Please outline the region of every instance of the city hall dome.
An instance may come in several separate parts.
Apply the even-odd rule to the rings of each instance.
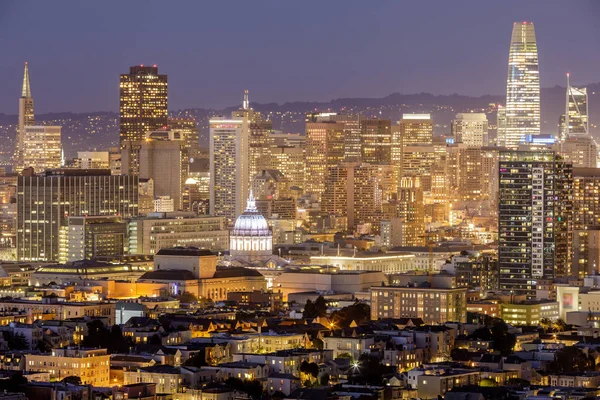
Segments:
[[[246,210],[237,218],[232,232],[232,236],[270,236],[271,232],[264,216],[257,210],[254,197],[251,189],[247,204]]]
[[[236,220],[235,224],[230,236],[230,254],[234,257],[249,262],[267,259],[272,256],[272,248],[273,240],[271,231],[264,216],[257,210],[252,191],[250,191],[246,209]]]

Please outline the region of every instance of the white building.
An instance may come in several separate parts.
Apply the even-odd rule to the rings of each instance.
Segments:
[[[485,113],[458,113],[452,122],[451,129],[456,143],[463,143],[469,146],[475,146],[479,147],[488,145],[488,121]]]
[[[157,196],[154,200],[154,212],[171,212],[175,211],[175,200],[169,196]]]
[[[62,160],[61,133],[61,126],[25,126],[23,138],[23,164],[25,168],[32,166],[35,172],[43,172],[43,170],[60,168]]]
[[[226,119],[221,117],[210,119],[210,215],[226,217],[228,226],[232,225],[236,217],[244,212],[244,200],[248,197],[249,189],[249,122],[247,118]]]
[[[273,239],[271,231],[264,216],[258,212],[252,192],[251,190],[248,198],[246,210],[236,219],[235,224],[230,237],[230,253],[233,258],[242,259],[247,262],[268,261],[272,256],[272,247]]]
[[[78,152],[76,162],[77,167],[83,169],[110,169],[109,152],[107,151],[84,151],[82,152]]]

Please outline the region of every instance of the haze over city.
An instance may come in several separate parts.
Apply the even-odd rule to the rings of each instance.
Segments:
[[[549,0],[487,2],[461,1],[378,2],[367,7],[361,1],[331,2],[279,2],[239,3],[182,1],[167,5],[159,1],[137,2],[26,1],[0,3],[0,36],[4,38],[0,74],[6,78],[0,98],[0,113],[15,114],[14,95],[19,93],[19,79],[24,61],[30,62],[39,105],[37,113],[64,112],[116,111],[118,106],[116,75],[135,64],[157,65],[170,76],[170,109],[199,107],[216,109],[239,104],[241,90],[250,89],[254,102],[323,101],[343,97],[381,97],[394,92],[473,95],[502,94],[506,76],[506,59],[512,21],[535,20],[539,46],[541,86],[564,85],[564,73],[571,70],[578,85],[598,82],[597,70],[600,54],[595,51],[600,32],[597,22],[600,5],[592,0],[570,2]]]

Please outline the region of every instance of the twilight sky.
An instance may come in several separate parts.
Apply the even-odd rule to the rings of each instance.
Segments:
[[[169,74],[169,108],[222,107],[239,103],[244,89],[250,89],[251,100],[263,103],[302,100],[326,100],[342,97],[379,97],[395,92],[429,92],[437,94],[502,94],[505,90],[509,41],[513,21],[527,20],[535,23],[540,59],[542,87],[564,84],[564,73],[570,70],[574,84],[600,82],[600,0],[455,0],[367,1],[343,0],[185,1],[1,0],[0,5],[0,113],[16,114],[24,61],[29,62],[36,113],[68,111],[76,112],[118,110],[118,74],[125,73],[132,64],[158,64],[159,72]]]

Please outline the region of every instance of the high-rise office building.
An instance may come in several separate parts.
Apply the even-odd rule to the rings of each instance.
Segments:
[[[245,90],[241,108],[232,112],[232,118],[237,119],[246,120],[248,124],[248,149],[249,153],[248,160],[248,178],[250,182],[259,171],[270,168],[270,154],[272,143],[272,122],[264,119],[261,113],[254,110],[250,107],[249,96],[248,90]]]
[[[496,131],[496,140],[495,142],[497,146],[504,147],[506,138],[506,109],[503,105],[498,105],[497,108]]]
[[[130,157],[138,160],[138,172],[140,179],[152,179],[154,183],[154,196],[168,196],[173,202],[174,209],[178,210],[182,208],[183,187],[188,175],[189,158],[187,154],[186,136],[179,130],[160,130],[147,133],[145,140],[138,145],[131,142],[126,143],[122,151],[122,163],[129,165],[132,161]]]
[[[26,61],[24,68],[24,72],[21,97],[19,99],[19,110],[15,151],[13,163],[13,170],[19,172],[25,167],[23,161],[23,148],[24,134],[25,136],[24,127],[27,126],[34,125],[34,102],[31,91],[28,63]]]
[[[565,161],[570,162],[574,167],[589,168],[596,168],[598,165],[598,147],[594,138],[589,135],[581,135],[581,136],[570,134],[563,141],[555,144],[555,146]]]
[[[538,54],[534,26],[533,22],[515,22],[513,26],[509,55],[506,102],[506,126],[504,130],[503,137],[498,140],[499,145],[516,149],[527,135],[540,135],[540,87]]]
[[[61,167],[62,159],[61,130],[60,126],[33,126],[24,126],[22,135],[21,150],[22,164],[24,168],[32,167],[35,172],[42,172],[48,169],[55,169]]]
[[[244,211],[250,187],[249,168],[249,122],[247,118],[230,118],[217,117],[210,119],[210,215],[225,217],[227,226],[232,226],[238,216]]]
[[[282,172],[285,177],[289,179],[290,187],[304,188],[305,178],[305,170],[306,164],[305,153],[305,149],[300,147],[284,146],[273,146],[271,149],[271,169],[277,169]]]
[[[423,191],[418,177],[406,177],[401,179],[398,184],[397,215],[400,221],[397,227],[399,229],[398,242],[393,245],[400,246],[422,246],[425,242],[425,219],[423,195]]]
[[[110,169],[110,155],[109,151],[83,151],[77,153],[77,157],[74,164],[76,168],[85,169]]]
[[[433,144],[433,126],[432,119],[430,114],[403,114],[402,120],[399,121],[400,130],[400,134],[402,137],[402,146]]]
[[[562,142],[570,136],[580,137],[589,135],[588,102],[587,88],[578,88],[570,85],[570,74],[567,74],[567,85],[565,107],[565,113],[560,118],[559,122],[560,132],[559,137]]]
[[[570,85],[570,77],[567,73],[567,85],[565,107],[565,113],[560,117],[559,124],[559,136],[560,142],[555,145],[563,157],[575,167],[592,168],[596,168],[598,164],[598,147],[596,142],[593,137],[589,134],[588,101],[587,88],[577,88]]]
[[[453,135],[456,143],[462,143],[468,146],[477,146],[479,147],[488,145],[488,121],[485,113],[458,113],[452,122],[451,129]]]
[[[168,129],[174,131],[180,132],[183,136],[187,153],[190,158],[196,158],[200,156],[199,130],[196,125],[196,120],[193,118],[168,118]]]
[[[396,191],[393,166],[389,165],[362,163],[343,163],[329,169],[325,187],[322,197],[321,211],[328,215],[338,217],[346,217],[348,228],[355,228],[359,225],[370,224],[375,231],[379,230],[381,220],[392,215],[385,215],[386,208],[385,204],[389,203]]]
[[[600,168],[573,168],[573,225],[575,230],[583,230],[593,226],[600,226]]]
[[[115,215],[127,218],[138,214],[138,177],[125,175],[111,176],[109,170],[94,170],[60,169],[46,171],[45,175],[31,176],[19,176],[17,183],[17,259],[21,261],[59,261],[59,241],[61,229],[68,224],[68,216],[92,216]]]
[[[572,168],[553,152],[547,151],[502,151],[499,157],[498,244],[500,281],[500,289],[534,298],[537,279],[551,279],[558,276],[569,276],[571,272],[572,213]]]
[[[316,119],[309,119],[306,123],[306,159],[305,192],[313,194],[320,200],[322,194],[325,189],[325,184],[329,169],[338,165],[344,160],[344,124],[333,122],[312,122]]]
[[[167,98],[168,92],[167,75],[159,74],[156,66],[140,66],[131,66],[129,74],[120,74],[120,145],[123,149],[127,141],[131,143],[130,149],[136,150],[136,145],[140,145],[148,132],[166,128],[168,124],[168,108]],[[122,172],[137,174],[138,160],[133,156],[129,158],[130,165],[122,165]]]
[[[368,119],[364,119],[360,121],[360,135],[361,159],[362,163],[383,164],[387,165],[391,164],[392,156],[392,133],[390,120]]]

